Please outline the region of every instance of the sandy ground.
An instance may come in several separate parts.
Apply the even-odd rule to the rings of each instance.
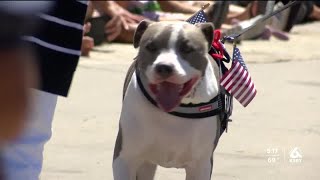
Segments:
[[[245,41],[239,46],[243,56],[247,63],[258,91],[257,98],[245,109],[236,102],[228,134],[223,134],[215,154],[214,171],[213,179],[226,180],[298,180],[302,179],[315,180],[320,180],[320,117],[320,79],[320,52],[319,48],[320,28],[320,23],[315,23],[295,27],[290,36],[290,41],[284,42],[274,39],[270,41]],[[89,58],[82,58],[74,79],[72,88],[68,98],[59,98],[53,126],[53,137],[45,148],[43,172],[41,176],[43,180],[91,180],[112,179],[112,171],[111,167],[113,148],[118,126],[118,122],[121,105],[121,94],[125,73],[137,51],[131,45],[117,44],[107,44],[96,49]],[[174,180],[183,179],[185,175],[183,170],[158,168],[156,179]],[[300,161],[295,163],[290,162],[290,152],[296,146],[302,157],[294,160]]]

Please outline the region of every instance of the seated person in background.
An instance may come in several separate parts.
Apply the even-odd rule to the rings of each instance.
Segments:
[[[318,0],[314,1],[307,1],[301,2],[301,4],[298,10],[298,16],[295,22],[295,24],[298,24],[313,21],[319,21],[320,19],[320,1]]]
[[[173,21],[177,20],[182,21],[188,19],[192,14],[200,9],[199,2],[197,2],[198,6],[197,7],[186,3],[187,2],[167,1],[158,1],[160,2],[152,1],[99,1],[99,5],[91,3],[88,8],[87,18],[87,22],[91,22],[91,31],[87,35],[94,37],[95,45],[100,44],[105,41],[111,42],[111,41],[127,43],[131,43],[134,32],[139,22],[144,19],[149,19],[155,21]],[[170,8],[176,9],[170,13]],[[164,10],[162,12],[162,6],[165,6]],[[184,8],[185,10],[181,9],[179,8]],[[176,13],[181,12],[183,13]]]
[[[260,28],[261,31],[259,37],[269,39],[271,34],[279,39],[284,40],[288,40],[286,33],[290,32],[294,25],[307,22],[312,21],[320,20],[320,1],[302,1],[296,4],[285,10],[281,12],[276,16],[274,16],[267,20],[264,28]],[[237,28],[239,24],[245,21],[251,21],[248,19],[259,19],[255,17],[265,13],[267,2],[265,1],[255,1],[246,3],[243,1],[237,2],[234,4],[240,4],[239,11],[234,13],[230,12],[227,17],[226,23],[234,25],[233,30]],[[273,2],[275,3],[274,8],[278,8],[288,3],[288,0],[277,0]],[[256,21],[252,21],[251,25],[252,24]]]
[[[227,15],[225,23],[230,25],[225,29],[225,35],[228,35],[240,32],[241,30],[253,25],[258,21],[265,15],[274,11],[275,4],[279,2],[272,1],[274,2],[268,1],[252,1],[247,3],[243,2],[236,2],[230,5],[234,11],[231,10]],[[258,39],[269,40],[273,36],[281,40],[289,40],[288,35],[284,32],[282,28],[274,27],[271,22],[274,20],[275,16],[274,16],[267,20],[262,23],[256,24],[257,25],[239,38],[243,40],[254,39]],[[284,14],[280,14],[277,16],[281,16]]]
[[[254,18],[257,16],[266,12],[266,8],[267,2],[261,1],[257,1],[249,2],[246,8],[231,4],[231,2],[227,2],[201,1],[151,1],[158,4],[157,9],[164,11],[159,13],[157,10],[158,17],[156,20],[160,21],[163,20],[170,20],[170,17],[173,17],[172,20],[185,20],[192,16],[195,13],[200,10],[201,7],[209,3],[211,5],[204,10],[209,22],[213,22],[215,24],[215,28],[222,28],[223,32],[229,32],[229,34],[235,33],[239,32],[243,29],[255,23],[260,18]],[[246,36],[245,39],[253,39],[261,37],[266,39],[270,38],[271,34],[283,39],[287,39],[286,35],[276,30],[271,30],[264,25],[260,25],[261,27],[256,28],[254,33],[247,33],[249,34],[253,34],[253,36]],[[138,5],[139,1],[120,1],[120,5],[129,10],[138,9],[133,7]],[[144,2],[144,6],[140,5],[140,9],[143,9],[145,5],[151,4],[150,0],[149,2]],[[176,13],[182,14],[181,16],[177,16]],[[244,20],[246,22],[239,23]],[[235,26],[233,29],[233,24]],[[141,1],[140,4],[143,4]],[[136,10],[136,12],[140,12]],[[229,31],[230,28],[231,33]]]
[[[88,14],[88,21],[92,23],[92,20],[94,20],[98,17],[102,18],[104,22],[100,23],[93,23],[92,26],[94,34],[99,34],[99,38],[94,38],[99,44],[106,40],[110,42],[112,41],[128,43],[132,42],[133,34],[139,22],[140,21],[145,18],[157,21],[177,20],[182,21],[186,20],[199,10],[204,5],[208,3],[212,4],[205,10],[209,21],[216,23],[215,21],[221,21],[216,28],[221,28],[226,35],[239,32],[242,29],[253,24],[260,19],[256,16],[266,13],[266,2],[262,1],[256,1],[248,2],[246,7],[242,7],[235,4],[228,4],[229,7],[220,15],[224,17],[213,19],[217,16],[216,11],[220,11],[218,4],[213,1],[116,1],[100,1],[102,5],[99,7],[95,6],[91,6],[91,9]],[[273,35],[278,38],[284,40],[288,40],[288,36],[279,29],[279,30],[263,24],[256,28],[254,33],[247,33],[247,35],[242,37],[245,39],[258,39],[256,38],[269,39]],[[111,20],[110,16],[111,14],[115,15]],[[114,18],[120,15],[120,19]],[[123,26],[119,26],[122,22]],[[109,17],[105,17],[106,14]],[[250,34],[253,36],[248,36]]]

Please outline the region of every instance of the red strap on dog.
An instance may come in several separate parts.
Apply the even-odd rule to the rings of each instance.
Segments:
[[[224,53],[224,49],[221,42],[220,43],[221,32],[218,28],[217,30],[214,30],[214,39],[212,43],[212,46],[216,49],[218,53],[217,54],[213,53],[211,53],[211,56],[216,59],[223,59]]]

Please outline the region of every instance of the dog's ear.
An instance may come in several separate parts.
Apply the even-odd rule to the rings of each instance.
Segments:
[[[142,20],[138,25],[138,26],[134,34],[133,42],[134,48],[135,48],[139,47],[140,41],[143,34],[148,27],[152,22],[153,21],[147,20]]]
[[[200,28],[203,33],[205,37],[208,42],[208,46],[209,46],[208,48],[210,49],[214,36],[213,31],[214,31],[214,27],[213,23],[199,23],[195,25]]]

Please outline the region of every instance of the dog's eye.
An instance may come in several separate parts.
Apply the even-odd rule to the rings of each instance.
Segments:
[[[187,53],[185,54],[190,53],[196,50],[190,45],[186,42],[184,44],[183,42],[180,48],[180,51],[183,53]]]
[[[145,47],[147,50],[151,52],[155,52],[157,49],[156,45],[154,43],[150,42],[151,43],[148,43]]]

